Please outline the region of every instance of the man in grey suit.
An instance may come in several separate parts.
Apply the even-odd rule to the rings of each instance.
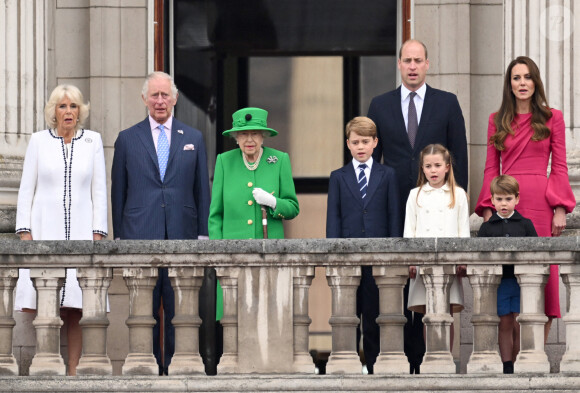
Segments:
[[[201,132],[186,125],[173,117],[172,112],[178,97],[177,89],[170,75],[162,72],[155,72],[146,77],[141,96],[150,115],[141,122],[119,133],[116,141],[112,170],[112,210],[114,238],[119,239],[189,239],[208,238],[208,221],[210,198],[206,151]],[[153,315],[156,321],[153,333],[154,354],[158,362],[160,374],[166,374],[174,352],[174,329],[171,321],[174,316],[174,296],[166,269],[159,269],[159,276],[153,295]],[[164,310],[164,351],[162,360],[159,335],[160,331],[159,309],[162,301]]]

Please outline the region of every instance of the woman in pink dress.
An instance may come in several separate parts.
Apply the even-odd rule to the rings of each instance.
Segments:
[[[487,221],[491,217],[493,207],[491,203],[490,184],[493,178],[501,174],[509,174],[518,180],[520,187],[520,201],[516,209],[522,216],[531,219],[539,236],[547,237],[560,236],[566,225],[566,214],[572,211],[576,203],[569,181],[566,159],[565,128],[562,112],[548,106],[538,67],[529,57],[521,56],[509,63],[504,80],[502,104],[498,112],[489,116],[487,155],[483,183],[476,207],[475,212]],[[561,318],[559,300],[559,274],[557,265],[551,265],[549,279],[545,289],[545,312],[549,319],[546,324],[545,335],[546,340],[553,318]],[[550,175],[547,174],[551,154]]]

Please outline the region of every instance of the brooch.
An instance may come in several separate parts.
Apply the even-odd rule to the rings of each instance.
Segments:
[[[180,129],[176,131],[180,134],[183,134],[183,130]]]
[[[278,161],[278,157],[276,156],[269,156],[266,161],[267,161],[268,164],[276,163]]]
[[[85,141],[88,143],[92,143],[92,139],[87,137],[86,139],[85,137]]]

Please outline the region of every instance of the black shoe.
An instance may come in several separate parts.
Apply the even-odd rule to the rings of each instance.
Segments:
[[[507,362],[503,362],[503,373],[506,374],[513,374],[514,372],[514,366],[512,361],[505,361]]]

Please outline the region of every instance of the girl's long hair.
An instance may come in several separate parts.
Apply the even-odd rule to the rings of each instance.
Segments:
[[[456,182],[454,177],[451,153],[447,148],[440,144],[430,144],[421,151],[419,159],[419,174],[417,183],[417,187],[419,187],[419,191],[417,194],[417,198],[416,202],[418,206],[418,197],[423,186],[429,182],[423,170],[424,156],[439,154],[443,157],[445,163],[449,166],[449,170],[445,176],[445,180],[450,189],[451,195],[451,200],[448,206],[450,208],[454,208],[456,200],[455,193]]]
[[[511,125],[514,119],[516,112],[516,100],[511,87],[511,73],[515,65],[519,64],[523,64],[527,66],[529,70],[530,76],[535,86],[535,90],[531,100],[531,125],[534,131],[531,141],[540,141],[550,137],[550,131],[546,124],[547,120],[551,118],[552,114],[546,98],[540,72],[535,62],[527,56],[520,56],[513,60],[508,66],[504,79],[502,103],[494,118],[496,132],[491,136],[489,141],[497,150],[502,151],[505,149],[505,140],[508,134],[513,136],[514,132]]]

